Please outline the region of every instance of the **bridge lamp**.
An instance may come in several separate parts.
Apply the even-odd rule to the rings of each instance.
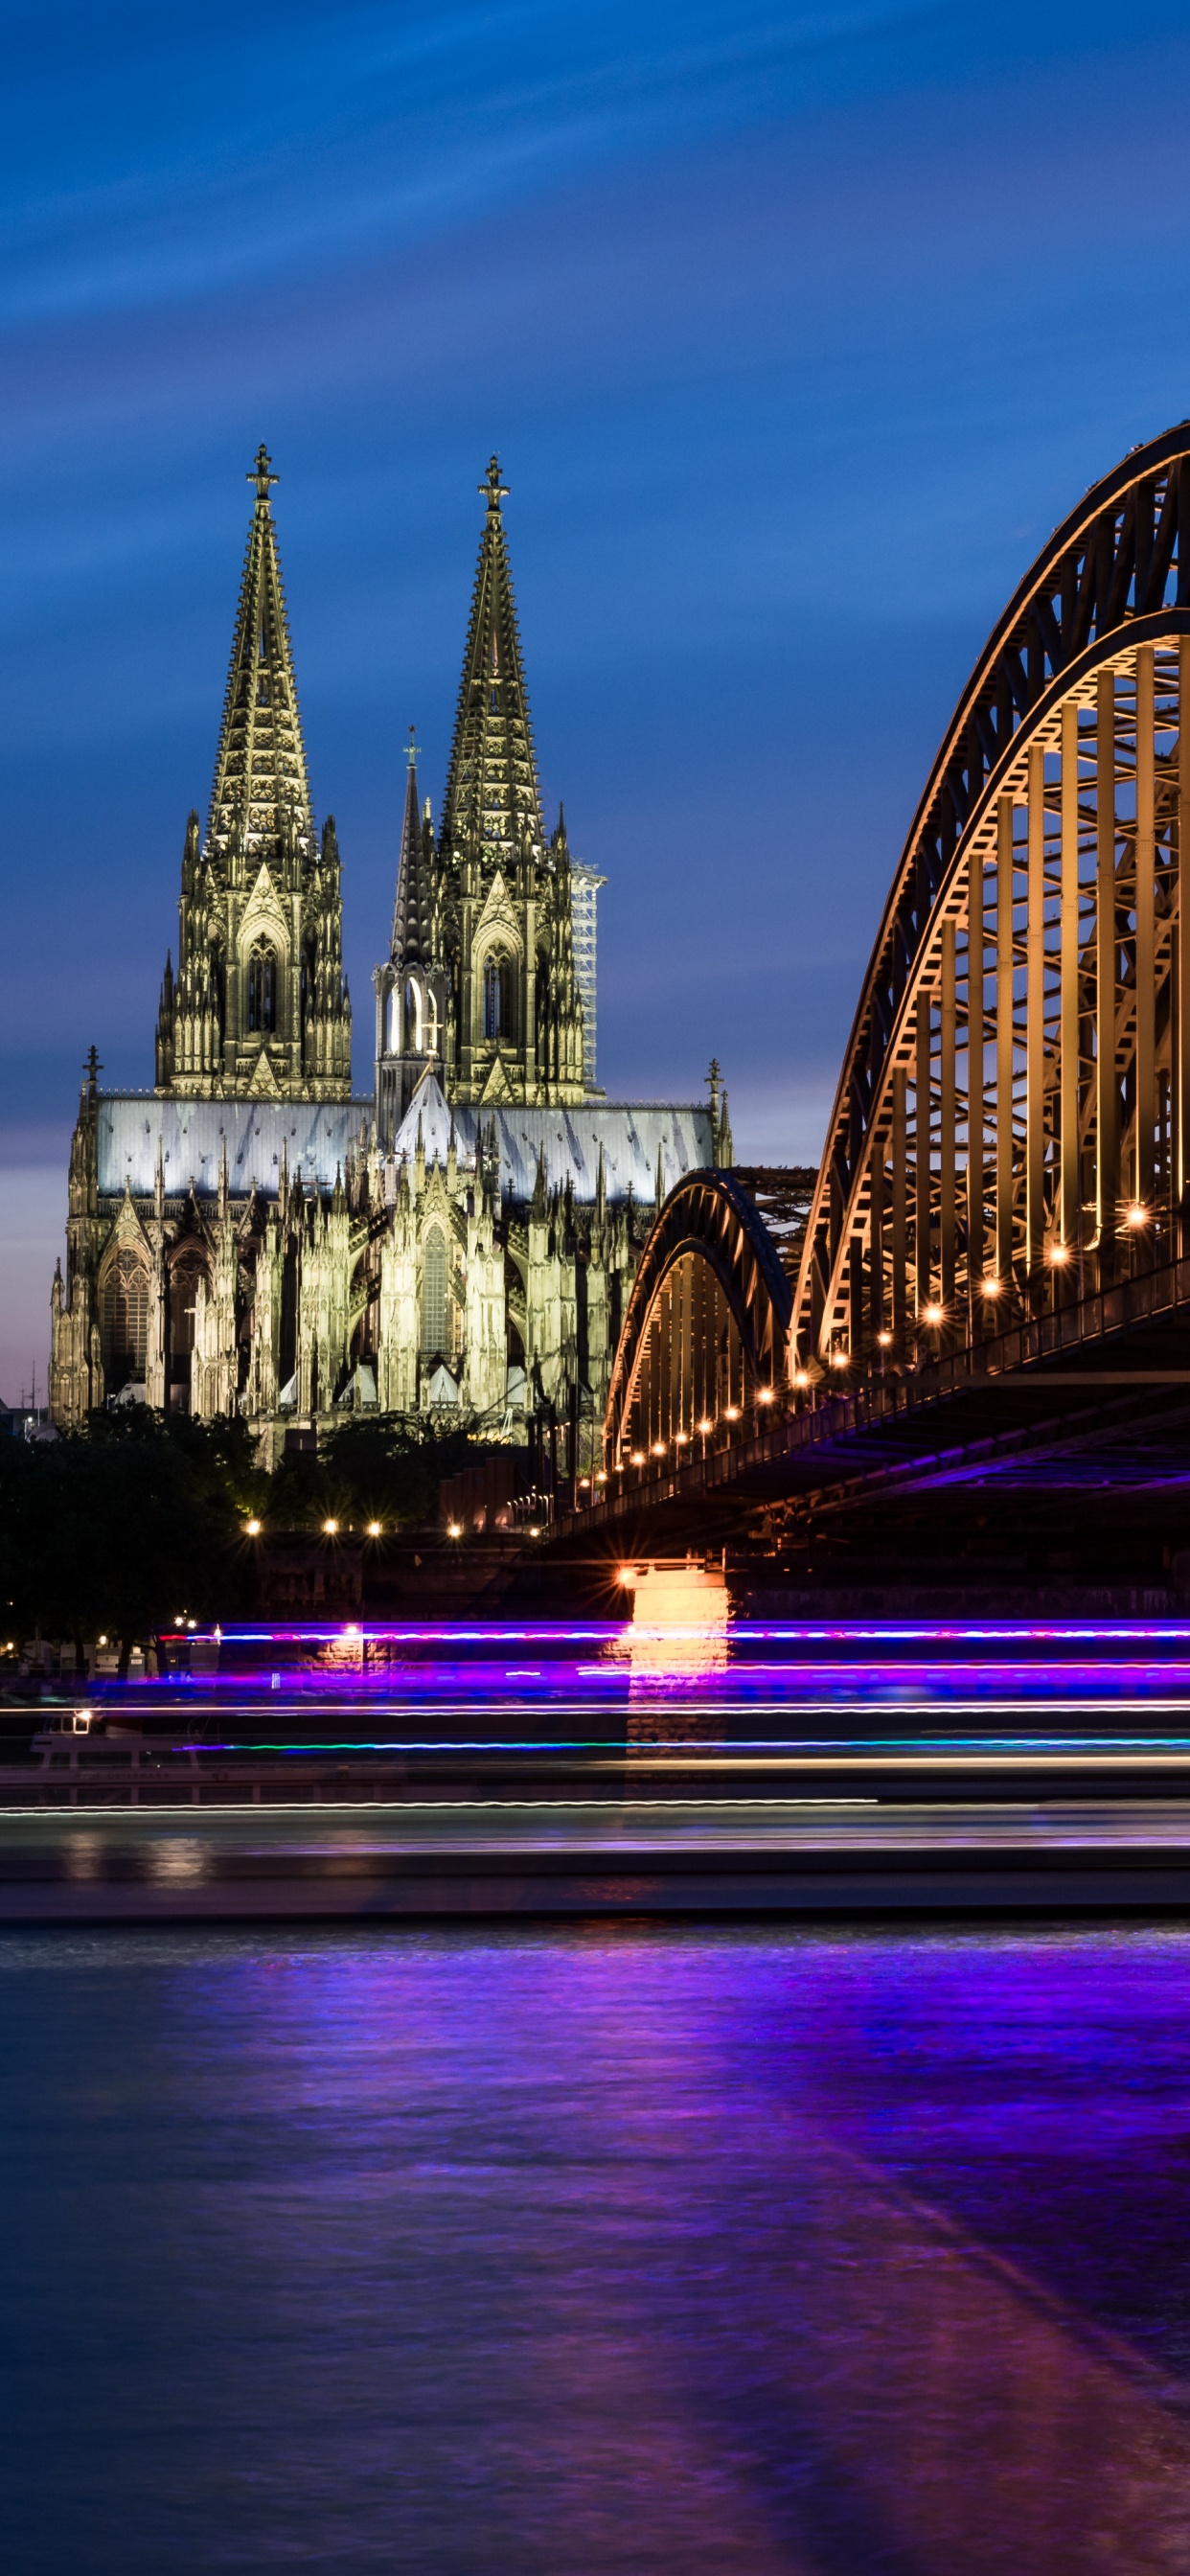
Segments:
[[[244,1524],[246,1534],[252,1537],[260,1536],[262,1524],[258,1518],[252,1517]]]
[[[997,1299],[1003,1292],[1003,1283],[996,1277],[983,1280],[980,1284],[980,1293],[983,1298],[990,1301]]]
[[[889,1331],[880,1331],[876,1337],[877,1345],[882,1349],[891,1347],[893,1336]]]
[[[184,1617],[176,1616],[173,1624],[176,1629],[182,1629],[185,1625]],[[101,1637],[99,1641],[102,1644],[106,1644],[106,1637]]]
[[[534,1524],[528,1526],[528,1534],[535,1538],[540,1535],[540,1525]]]
[[[333,1536],[338,1533],[339,1523],[336,1518],[329,1517],[322,1523],[323,1534]]]
[[[447,1525],[447,1533],[453,1540],[462,1536],[462,1524],[456,1520],[452,1520]]]
[[[367,1535],[374,1538],[382,1534],[382,1525],[379,1521],[373,1520],[366,1524]]]
[[[666,1443],[660,1439],[651,1444],[651,1454],[658,1457],[664,1457],[666,1450]]]
[[[1134,1203],[1126,1210],[1125,1221],[1128,1227],[1133,1229],[1142,1227],[1149,1222],[1149,1211],[1143,1204]]]
[[[642,1466],[645,1462],[645,1453],[640,1450],[634,1450],[630,1455],[630,1463],[635,1466]]]
[[[600,1470],[597,1471],[594,1479],[595,1483],[600,1485],[604,1484],[608,1481],[606,1471]]]
[[[808,1372],[804,1370],[799,1370],[794,1373],[793,1383],[796,1388],[803,1389],[809,1387],[810,1381]]]
[[[757,1389],[757,1402],[763,1404],[770,1404],[775,1400],[774,1389],[770,1386],[763,1386]]]
[[[1055,1266],[1065,1265],[1071,1257],[1069,1248],[1064,1242],[1057,1242],[1050,1248],[1047,1257],[1051,1264]]]
[[[711,1419],[704,1416],[697,1424],[697,1429],[701,1435],[706,1436],[713,1430],[713,1423]]]
[[[931,1303],[924,1306],[922,1310],[922,1322],[928,1326],[935,1327],[941,1324],[944,1319],[944,1309],[940,1304]]]
[[[591,1481],[591,1477],[583,1475],[578,1480],[580,1487],[589,1488]]]
[[[737,1421],[740,1417],[739,1408],[729,1405],[725,1409],[725,1419],[731,1422]]]
[[[680,1430],[674,1435],[675,1445],[688,1445],[690,1436],[686,1431]]]
[[[835,1350],[830,1354],[830,1365],[836,1369],[846,1368],[849,1364],[849,1353]]]

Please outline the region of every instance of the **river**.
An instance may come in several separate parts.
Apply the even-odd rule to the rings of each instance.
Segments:
[[[0,1936],[0,2272],[4,2311],[0,2558],[8,2576],[183,2576],[221,2569],[403,2570],[426,2576],[968,2576],[1190,2570],[1190,1938],[1180,1930],[695,1929],[627,1923],[535,1928],[11,1931]]]

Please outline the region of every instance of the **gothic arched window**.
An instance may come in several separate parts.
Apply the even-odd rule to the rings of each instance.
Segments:
[[[446,1354],[447,1334],[447,1260],[445,1239],[441,1228],[435,1224],[428,1230],[424,1244],[422,1290],[421,1347],[424,1355],[430,1358]]]
[[[406,984],[404,996],[404,1051],[419,1054],[423,1051],[422,1004],[420,989],[416,982],[411,979]]]
[[[248,1030],[253,1033],[267,1033],[275,1030],[277,999],[277,962],[275,952],[264,940],[257,942],[251,954],[248,976]]]
[[[483,1032],[485,1039],[512,1039],[514,1035],[514,991],[512,962],[506,954],[494,951],[485,961],[483,985]]]
[[[120,1250],[107,1272],[103,1287],[102,1312],[105,1360],[109,1381],[114,1387],[144,1379],[148,1328],[149,1275],[147,1262],[136,1251]]]

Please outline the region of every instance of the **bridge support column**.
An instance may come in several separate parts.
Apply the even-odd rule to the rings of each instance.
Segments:
[[[1027,895],[1025,1032],[1026,1044],[1026,1268],[1030,1305],[1037,1307],[1041,1294],[1045,1225],[1044,1178],[1045,1117],[1044,938],[1045,926],[1045,753],[1037,743],[1029,751],[1027,787]]]
[[[955,1283],[956,1214],[956,939],[954,919],[947,917],[942,926],[940,1020],[939,1245],[940,1299],[947,1312],[947,1323],[952,1326]]]
[[[996,1273],[1004,1293],[1012,1286],[1013,1202],[1013,991],[1014,811],[1011,797],[999,798],[997,814],[996,1075]]]
[[[967,1007],[967,1253],[970,1333],[974,1336],[978,1321],[975,1303],[984,1269],[984,922],[982,856],[972,864],[968,898]]]
[[[932,1270],[931,1213],[931,1043],[932,995],[928,989],[921,990],[916,1007],[915,1093],[916,1217],[915,1231],[916,1241],[915,1282],[917,1315],[930,1300]]]
[[[1097,1034],[1096,1103],[1097,1234],[1100,1280],[1108,1284],[1114,1272],[1119,1193],[1119,1123],[1115,1026],[1117,1005],[1116,932],[1115,677],[1110,669],[1100,673],[1097,685],[1096,726],[1096,978]]]
[[[1154,1218],[1153,1197],[1156,1112],[1155,1042],[1155,824],[1154,655],[1152,646],[1142,646],[1137,653],[1136,684],[1136,807],[1135,986],[1136,1020],[1135,1071],[1136,1115],[1133,1184],[1136,1201]]]
[[[870,1185],[869,1217],[868,1328],[873,1341],[884,1327],[885,1311],[884,1268],[884,1242],[886,1163],[885,1147],[881,1142],[873,1157]],[[860,1346],[853,1340],[853,1351]]]
[[[1177,971],[1174,981],[1174,1135],[1179,1255],[1190,1249],[1190,638],[1181,637],[1178,649],[1179,667],[1177,785],[1177,856],[1178,878]]]
[[[1079,1129],[1079,708],[1073,701],[1062,709],[1061,728],[1060,1068],[1060,1233],[1063,1244],[1081,1254],[1082,1234],[1081,1197],[1081,1154]]]
[[[892,1301],[892,1327],[897,1355],[904,1357],[907,1329],[907,1239],[906,1216],[908,1191],[907,1160],[906,1072],[899,1066],[893,1073],[892,1156],[892,1223],[891,1227]]]

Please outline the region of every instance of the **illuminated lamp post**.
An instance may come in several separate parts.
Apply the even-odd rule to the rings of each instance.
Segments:
[[[982,1307],[986,1334],[993,1335],[1001,1326],[1003,1319],[1004,1284],[998,1276],[994,1275],[980,1280],[978,1292]]]
[[[920,1314],[920,1322],[933,1337],[932,1357],[937,1360],[939,1353],[941,1327],[945,1320],[945,1309],[939,1301],[930,1301],[923,1305]]]
[[[1134,1201],[1125,1209],[1124,1222],[1124,1231],[1130,1247],[1129,1274],[1135,1277],[1138,1267],[1137,1256],[1144,1230],[1150,1224],[1150,1210],[1141,1201]]]

